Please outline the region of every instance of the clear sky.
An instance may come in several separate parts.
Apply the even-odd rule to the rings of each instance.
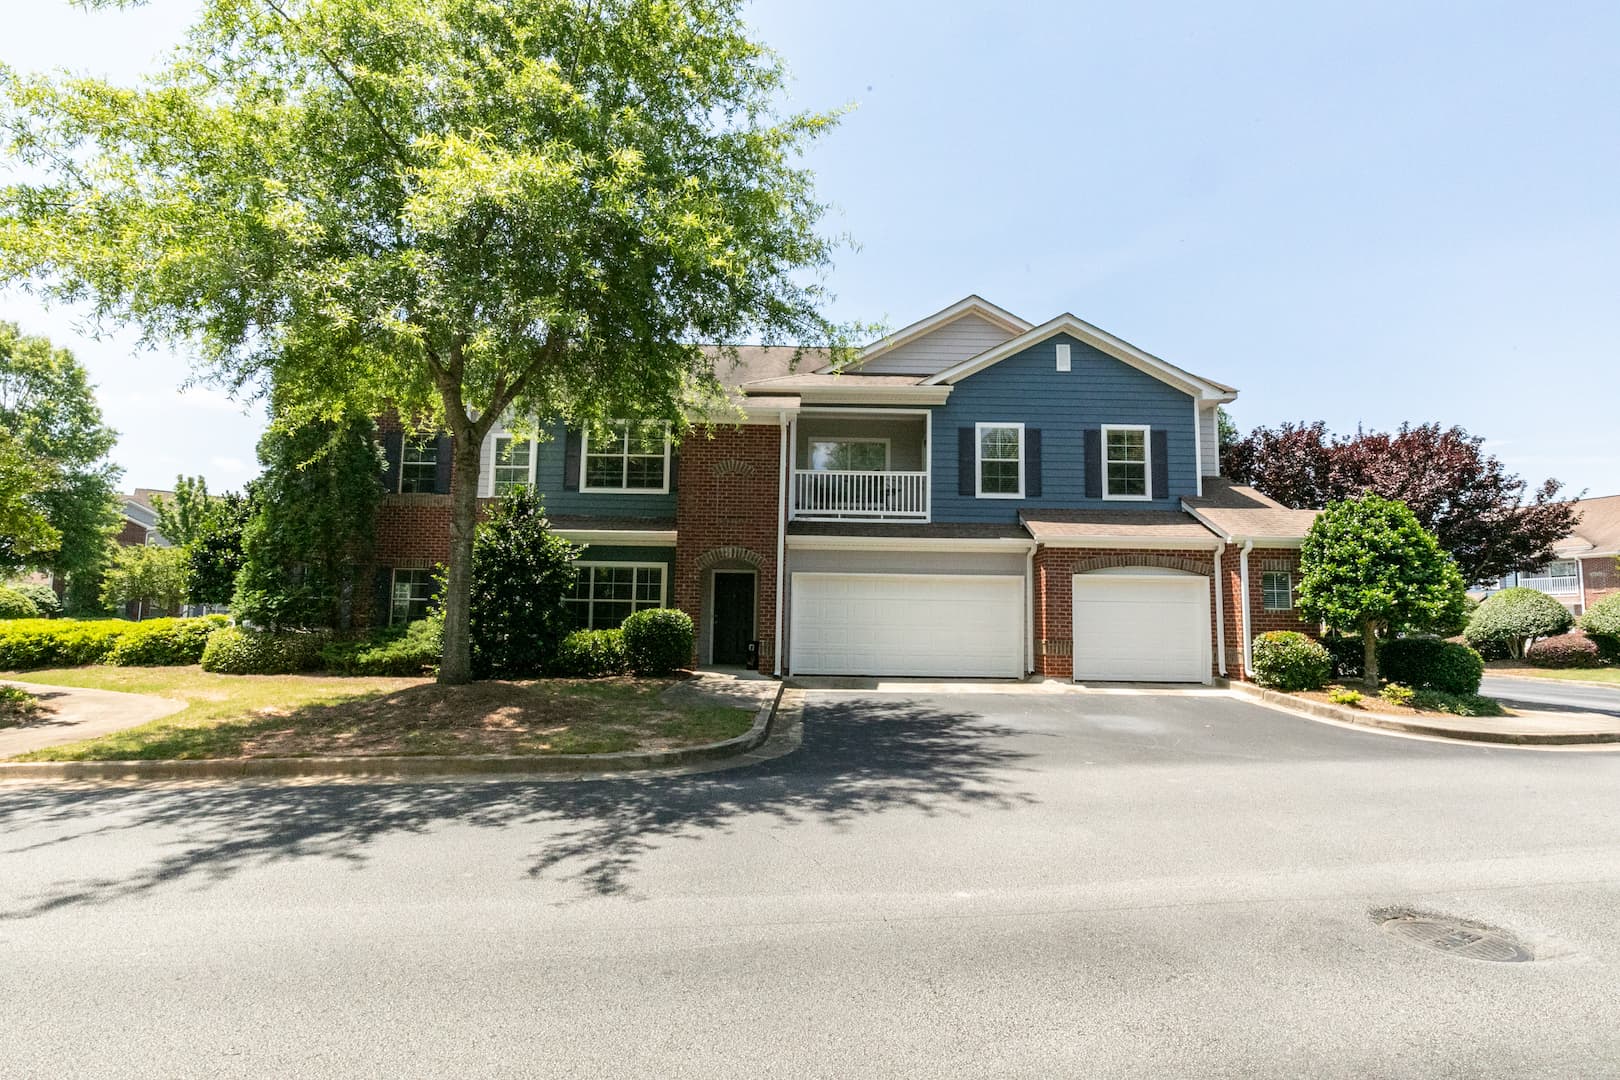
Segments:
[[[1233,413],[1240,425],[1323,418],[1335,431],[1429,419],[1464,425],[1531,482],[1552,475],[1593,496],[1620,492],[1620,6],[1610,3],[1121,4],[759,0],[750,11],[762,37],[786,57],[796,106],[857,106],[812,155],[823,197],[836,205],[828,229],[851,234],[861,247],[843,253],[832,279],[841,318],[904,324],[974,291],[1036,323],[1067,310],[1179,365],[1242,388]],[[0,293],[0,314],[76,350],[99,385],[129,486],[166,486],[178,471],[205,473],[216,491],[250,476],[261,418],[210,391],[177,392],[188,371],[185,357],[135,353],[126,339],[91,342],[75,333],[73,315]],[[0,59],[26,69],[60,65],[128,78],[180,35],[192,0],[157,0],[140,12],[85,15],[56,0],[8,3]]]

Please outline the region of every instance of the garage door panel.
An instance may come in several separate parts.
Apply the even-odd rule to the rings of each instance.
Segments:
[[[1020,677],[1023,673],[1023,578],[1005,576],[836,574],[802,573],[793,575],[791,667],[798,674],[822,674]]]
[[[1208,579],[1191,576],[1078,575],[1073,581],[1074,673],[1075,679],[1204,682],[1209,681],[1209,620]]]

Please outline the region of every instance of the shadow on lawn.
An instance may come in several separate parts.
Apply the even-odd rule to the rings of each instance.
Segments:
[[[1026,755],[1000,744],[1016,732],[963,712],[946,712],[896,698],[818,704],[807,715],[803,747],[794,754],[758,765],[707,774],[570,783],[489,781],[129,788],[0,786],[0,844],[0,858],[114,832],[129,834],[129,842],[166,855],[127,875],[61,881],[26,895],[0,918],[26,918],[74,906],[110,902],[175,884],[224,880],[242,869],[290,859],[321,858],[363,863],[370,843],[395,834],[420,834],[446,824],[501,829],[529,827],[538,838],[527,871],[534,880],[570,883],[589,895],[627,894],[639,858],[668,839],[697,839],[741,825],[762,828],[814,820],[846,827],[864,816],[898,808],[934,814],[1010,808],[1030,802],[1032,797],[1009,789],[1009,775]],[[60,834],[37,843],[17,843],[22,829]]]

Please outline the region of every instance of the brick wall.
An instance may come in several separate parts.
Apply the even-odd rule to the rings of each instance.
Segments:
[[[778,583],[777,550],[779,515],[780,428],[774,425],[745,425],[694,431],[681,445],[681,468],[677,496],[678,533],[673,603],[692,616],[703,642],[708,572],[717,566],[751,566],[757,570],[756,621],[760,643],[759,668],[767,673],[773,669],[775,650],[775,606]]]
[[[1320,627],[1303,619],[1295,606],[1287,610],[1267,611],[1264,606],[1263,576],[1269,562],[1286,564],[1295,592],[1295,604],[1300,577],[1300,552],[1296,549],[1270,549],[1254,548],[1249,556],[1251,637],[1270,631],[1296,631],[1317,639],[1320,635]],[[1246,678],[1243,668],[1242,636],[1243,628],[1236,619],[1241,597],[1241,545],[1230,545],[1222,555],[1226,606],[1227,666],[1231,678]]]
[[[1583,612],[1608,597],[1620,592],[1620,561],[1613,557],[1602,557],[1581,560],[1581,570],[1584,580]]]

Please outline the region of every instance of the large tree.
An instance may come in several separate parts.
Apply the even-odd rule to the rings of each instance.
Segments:
[[[137,325],[148,338],[192,343],[207,371],[233,387],[272,381],[289,425],[354,404],[374,413],[392,407],[414,428],[444,427],[454,437],[453,510],[442,681],[469,678],[468,607],[480,442],[504,412],[585,422],[632,417],[683,426],[693,398],[719,394],[704,342],[779,341],[841,344],[820,312],[827,300],[819,281],[833,251],[800,153],[834,118],[781,112],[784,72],[775,56],[750,37],[735,0],[204,0],[201,18],[167,66],[133,89],[82,78],[4,76],[3,105],[10,154],[48,178],[0,191],[0,275],[88,304],[97,317]]]
[[[0,429],[0,571],[10,570],[60,546],[61,534],[50,522],[42,503],[53,479],[53,472],[47,463],[32,455],[10,431]]]
[[[1322,422],[1256,428],[1222,454],[1223,473],[1293,508],[1314,508],[1369,492],[1407,504],[1424,528],[1434,533],[1470,584],[1493,581],[1510,572],[1535,568],[1554,558],[1552,545],[1571,531],[1579,515],[1578,506],[1558,499],[1562,484],[1550,478],[1534,490],[1481,447],[1484,440],[1459,427],[1442,428],[1439,424],[1404,425],[1394,433],[1358,431],[1354,436],[1332,436]]]

